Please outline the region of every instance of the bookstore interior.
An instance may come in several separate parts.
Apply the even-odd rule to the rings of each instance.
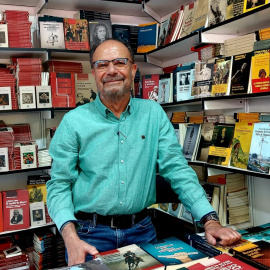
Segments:
[[[209,245],[205,239],[204,232],[157,171],[156,182],[157,196],[155,204],[149,206],[149,212],[156,228],[158,241],[150,244],[132,245],[108,252],[100,253],[96,259],[79,265],[75,269],[194,269],[270,269],[270,143],[270,0],[168,0],[94,0],[63,1],[58,0],[0,0],[0,225],[0,269],[74,269],[66,265],[64,242],[48,212],[46,202],[46,183],[50,178],[51,160],[48,149],[55,132],[64,115],[71,110],[95,100],[98,92],[91,70],[89,53],[92,46],[110,38],[118,39],[128,43],[133,51],[137,68],[131,95],[135,98],[148,99],[160,104],[173,125],[178,141],[189,164],[195,171],[209,201],[219,216],[221,224],[232,228],[242,233],[242,239],[232,246],[225,247]]]

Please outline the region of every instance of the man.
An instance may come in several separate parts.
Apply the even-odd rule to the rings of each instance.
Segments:
[[[147,99],[152,100],[157,102],[158,100],[158,86],[154,86],[153,90],[148,93],[149,97],[149,98]]]
[[[15,209],[13,212],[13,216],[10,222],[12,223],[10,224],[18,224],[23,221],[23,216],[20,214],[18,209]]]
[[[155,229],[145,209],[156,201],[156,164],[159,163],[159,172],[168,181],[181,200],[196,219],[204,222],[207,240],[215,245],[217,238],[224,245],[232,243],[240,238],[240,234],[231,229],[222,227],[213,213],[213,209],[210,205],[202,188],[198,182],[196,174],[187,164],[181,153],[181,148],[176,138],[173,127],[165,113],[158,103],[147,100],[130,98],[130,91],[137,67],[134,63],[134,57],[131,49],[118,40],[106,40],[95,48],[92,48],[91,63],[98,90],[98,94],[96,100],[84,106],[80,106],[65,115],[54,136],[50,146],[50,154],[53,160],[51,178],[47,183],[48,196],[47,201],[49,212],[52,218],[61,232],[67,249],[69,265],[80,263],[91,258],[89,254],[94,255],[102,251],[114,249],[119,247],[136,243],[149,242],[156,239]]]

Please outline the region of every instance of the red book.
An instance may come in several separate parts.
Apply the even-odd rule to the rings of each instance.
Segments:
[[[3,232],[3,214],[2,199],[2,193],[0,193],[0,232]]]
[[[74,73],[62,73],[50,72],[50,82],[52,93],[52,103],[53,107],[76,107],[75,100],[75,78]]]
[[[226,269],[251,270],[255,270],[258,268],[255,268],[231,256],[225,253],[222,254],[214,257],[191,266],[187,267],[187,269],[192,270],[201,270],[208,269],[217,270]]]
[[[3,201],[3,209],[4,231],[17,230],[29,228],[30,224],[29,219],[29,194],[27,190],[12,190],[10,191],[2,191]]]
[[[151,75],[144,75],[143,78],[142,94],[142,98],[144,99],[148,99],[156,101],[158,100],[158,93],[159,79],[159,75],[157,74],[153,74]]]

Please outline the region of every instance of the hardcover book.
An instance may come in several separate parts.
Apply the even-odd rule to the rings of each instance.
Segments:
[[[150,75],[143,75],[142,88],[142,98],[152,100],[157,102],[158,101],[158,97],[159,79],[160,74],[154,74]]]
[[[35,86],[19,86],[20,104],[20,109],[25,109],[36,108],[36,101],[35,90]]]
[[[0,87],[0,110],[12,110],[12,98],[11,87]]]
[[[81,19],[83,20],[77,19],[65,18],[63,19],[64,25],[65,44],[65,48],[69,50],[81,50],[88,51],[90,50],[89,41],[89,37],[88,24],[87,20]]]
[[[175,269],[182,267],[187,267],[190,265],[194,264],[199,261],[207,258],[207,256],[184,242],[175,237],[172,237],[161,240],[159,240],[149,243],[139,244],[139,246],[147,252],[166,266],[166,270]]]
[[[252,93],[269,92],[270,90],[270,76],[269,78],[270,68],[269,60],[270,54],[269,49],[266,49],[262,50],[257,50],[253,52],[253,54],[251,64],[251,68],[252,72],[251,73],[252,89]]]
[[[270,133],[270,123],[266,122],[261,122],[263,123],[255,123],[254,126],[251,143],[250,147],[249,158],[247,168],[248,169],[252,171],[269,174],[269,167],[270,165],[268,161],[270,157],[270,143],[269,139]]]
[[[2,191],[3,203],[3,213],[4,227],[4,231],[6,231],[24,229],[28,228],[30,224],[29,219],[29,204],[28,191],[23,189],[21,190]]]
[[[65,41],[63,23],[63,19],[61,18],[54,18],[58,20],[56,21],[40,21],[45,17],[40,17],[39,20],[40,40],[41,48],[60,49],[65,49]]]
[[[157,22],[152,22],[154,23],[140,24],[139,23],[138,34],[137,53],[145,53],[155,49],[156,47],[157,49],[158,30],[158,26]]]
[[[224,267],[228,269],[238,269],[249,270],[253,270],[257,269],[227,254],[221,254],[216,256],[205,261],[203,261],[189,267],[187,268],[190,270],[204,270],[209,269],[222,270],[225,268]]]
[[[76,103],[76,107],[91,102],[95,100],[98,93],[97,92],[97,87],[95,81],[95,80],[92,74],[81,73],[77,73],[76,75],[75,73],[75,83]]]
[[[150,255],[137,245],[133,244],[113,250],[108,251],[100,253],[95,257],[99,259],[107,266],[112,270],[126,269],[127,268],[129,269],[134,266],[138,269],[160,269],[158,270],[165,269],[164,265],[152,256]]]
[[[244,169],[247,169],[247,167],[249,156],[250,147],[252,136],[254,124],[253,123],[243,122],[236,122],[235,127],[232,145],[231,159],[230,166],[236,167]]]
[[[248,93],[249,79],[250,70],[251,64],[251,53],[245,53],[247,54],[234,55],[233,57],[232,66],[231,83],[230,94],[239,94]]]
[[[8,147],[1,147],[0,150],[0,172],[10,171],[9,170],[9,166],[8,151]]]
[[[36,86],[36,98],[37,108],[51,108],[52,106],[52,101],[51,86],[49,85],[47,86]]]

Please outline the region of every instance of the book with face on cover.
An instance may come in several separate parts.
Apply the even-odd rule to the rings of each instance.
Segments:
[[[9,171],[9,165],[8,152],[8,148],[6,147],[1,147],[0,150],[0,172]]]
[[[12,108],[12,102],[11,87],[0,87],[0,110],[11,110]]]

